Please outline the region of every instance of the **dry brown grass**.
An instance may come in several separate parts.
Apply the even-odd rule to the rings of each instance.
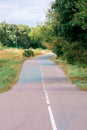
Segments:
[[[33,49],[35,56],[36,56],[49,53],[52,52],[50,50],[46,50],[38,49]]]
[[[19,77],[21,70],[23,64],[26,59],[29,59],[23,56],[23,54],[24,50],[22,49],[15,49],[9,48],[11,49],[6,49],[0,50],[0,92],[4,92],[11,89],[17,81]],[[35,54],[35,56],[36,56],[50,52],[48,50],[44,51],[40,49],[36,49],[34,50],[33,50]],[[31,56],[30,58],[32,58]]]
[[[0,60],[11,60],[16,59],[16,60],[20,58],[22,58],[23,50],[13,49],[3,49],[5,50],[1,50],[0,53]]]
[[[0,80],[1,78],[0,83],[0,92],[3,92],[8,90],[12,88],[12,87],[17,81],[19,77],[22,66],[23,63],[26,58],[24,57],[23,57],[22,53],[23,55],[23,50],[15,49],[3,49],[5,50],[1,50],[0,53]],[[9,74],[9,78],[8,76]]]

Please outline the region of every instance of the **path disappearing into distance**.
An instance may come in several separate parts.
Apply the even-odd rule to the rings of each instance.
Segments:
[[[32,60],[29,60],[25,61],[18,82],[14,85],[13,89],[7,92],[0,94],[0,130],[87,130],[87,93],[79,90],[78,88],[69,81],[67,79],[63,71],[56,65],[55,65],[53,61],[49,60],[49,58],[54,55],[52,54],[45,54],[47,55],[39,56],[39,57]]]

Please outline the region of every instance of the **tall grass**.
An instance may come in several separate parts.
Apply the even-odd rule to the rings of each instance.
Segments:
[[[12,87],[17,81],[18,80],[22,65],[24,61],[24,60],[28,59],[24,57],[23,54],[24,50],[9,48],[11,49],[4,49],[0,50],[0,92],[3,92],[8,90],[12,88]],[[34,51],[33,49],[35,56],[37,56],[43,54],[48,53],[48,50],[44,51],[41,49],[35,49]]]
[[[0,53],[0,92],[6,91],[10,89],[11,89],[11,88],[16,81],[17,81],[19,73],[20,73],[22,65],[25,59],[22,55],[23,54],[23,50],[13,49],[4,49],[6,50],[1,50]]]
[[[82,67],[75,65],[77,66],[69,66],[69,74],[68,75],[69,79],[71,79],[73,83],[74,83],[79,86],[81,90],[87,90],[87,68]]]
[[[87,92],[87,66],[86,65],[84,66],[75,64],[77,65],[75,65],[69,64],[67,61],[60,58],[56,59],[54,59],[57,64],[63,69],[68,79],[72,81],[72,83],[77,84],[75,85],[80,86],[78,87],[82,90],[86,90]]]

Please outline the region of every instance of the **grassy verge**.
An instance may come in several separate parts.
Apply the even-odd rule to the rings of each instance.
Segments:
[[[25,59],[22,55],[23,51],[24,50],[12,49],[6,49],[1,51],[0,52],[0,93],[8,90],[12,88],[12,87],[16,82],[18,79],[21,69],[23,63]]]
[[[23,55],[24,50],[16,49],[8,48],[10,49],[6,49],[0,50],[0,93],[3,92],[10,90],[17,81],[19,77],[22,66],[25,60],[29,58],[27,58],[26,59]],[[43,54],[48,53],[48,50],[45,51],[41,49],[36,49],[34,51],[33,49],[35,56],[33,57]],[[30,58],[32,57],[28,57]]]
[[[56,64],[60,65],[58,66],[61,67],[64,71],[69,80],[73,81],[71,82],[73,83],[80,87],[80,91],[81,90],[87,91],[87,66],[83,67],[83,66],[76,65],[72,65],[68,63],[67,62],[67,61],[60,59],[62,58],[56,58],[58,59],[55,58],[53,59],[56,63]]]

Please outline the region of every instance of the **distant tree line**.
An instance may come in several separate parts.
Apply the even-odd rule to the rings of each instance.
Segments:
[[[30,27],[26,25],[22,25],[8,24],[6,22],[2,22],[1,24],[0,22],[0,42],[3,46],[10,47],[22,48],[26,49],[31,47],[32,48],[36,48],[40,47],[39,48],[43,47],[38,33],[39,33],[38,30],[39,29],[30,28]]]

